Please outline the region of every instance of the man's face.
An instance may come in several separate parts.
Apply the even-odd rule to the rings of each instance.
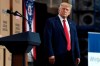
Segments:
[[[70,14],[71,9],[69,9],[71,8],[65,5],[63,5],[59,8],[59,12],[60,16],[64,17],[62,18],[67,18]]]

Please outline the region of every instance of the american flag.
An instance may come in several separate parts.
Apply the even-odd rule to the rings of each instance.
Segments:
[[[24,31],[28,31],[32,30],[30,31],[35,32],[35,13],[34,0],[24,0],[24,15],[27,20],[24,20],[24,24],[25,28],[24,26]],[[33,49],[31,51],[34,59],[36,60],[36,48],[34,46]],[[30,30],[30,28],[31,28],[31,29]]]

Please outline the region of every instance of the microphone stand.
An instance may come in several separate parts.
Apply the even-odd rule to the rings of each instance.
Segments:
[[[31,22],[27,19],[26,18],[26,17],[21,14],[17,11],[15,11],[14,15],[17,16],[21,17],[25,19],[26,19],[27,23],[28,21],[29,31],[32,31],[31,24]]]

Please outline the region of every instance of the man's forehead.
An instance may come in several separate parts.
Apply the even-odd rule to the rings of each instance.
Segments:
[[[61,8],[70,9],[70,7],[65,5],[62,5]]]
[[[63,8],[68,8],[70,6],[64,5],[60,6]]]

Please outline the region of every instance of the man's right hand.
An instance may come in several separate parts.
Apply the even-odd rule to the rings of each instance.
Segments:
[[[50,64],[54,64],[55,62],[55,56],[50,56],[49,58],[49,62]]]

